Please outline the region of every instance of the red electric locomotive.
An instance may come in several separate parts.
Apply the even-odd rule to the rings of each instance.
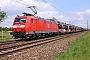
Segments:
[[[50,34],[57,34],[58,32],[58,26],[56,22],[54,20],[50,19],[44,19],[39,17],[35,17],[34,15],[27,13],[22,13],[25,15],[21,16],[16,16],[13,23],[12,28],[12,33],[11,34],[16,38],[25,38],[30,37],[28,38],[35,36],[43,35]]]

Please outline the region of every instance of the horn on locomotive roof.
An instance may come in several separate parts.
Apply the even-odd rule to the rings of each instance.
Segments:
[[[28,6],[28,8],[30,8],[34,13],[34,15],[38,13],[37,12],[35,8],[37,7],[35,6]]]

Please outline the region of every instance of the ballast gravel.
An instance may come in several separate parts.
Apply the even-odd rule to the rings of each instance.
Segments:
[[[0,56],[0,60],[51,60],[59,54],[67,50],[70,45],[70,44],[67,42],[74,41],[80,37],[81,36],[85,34],[87,32],[80,32],[80,33],[72,35],[73,36],[69,36],[65,38],[58,40],[56,40],[56,41],[41,45],[30,48],[29,48],[15,52],[7,55]]]

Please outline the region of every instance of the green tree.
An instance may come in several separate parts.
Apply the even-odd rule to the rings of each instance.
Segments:
[[[6,12],[2,11],[1,10],[0,8],[0,23],[4,21],[7,17]]]

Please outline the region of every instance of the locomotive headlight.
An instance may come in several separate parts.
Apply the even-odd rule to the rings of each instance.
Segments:
[[[20,25],[20,28],[25,28],[25,25]]]
[[[17,28],[17,26],[15,25],[13,26],[11,27],[13,28]]]

